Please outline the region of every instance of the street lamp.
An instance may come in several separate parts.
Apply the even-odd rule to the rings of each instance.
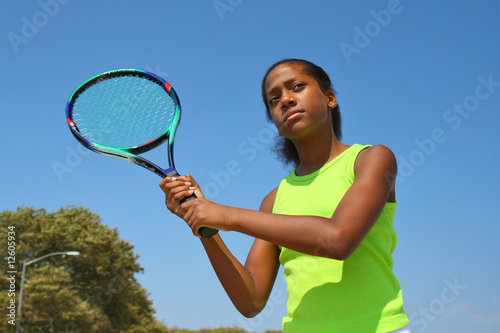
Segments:
[[[19,333],[20,325],[20,319],[23,293],[24,279],[26,267],[27,266],[31,264],[39,261],[48,257],[58,255],[69,255],[76,256],[81,254],[77,251],[69,251],[65,252],[57,252],[51,253],[29,261],[24,260],[23,265],[21,280],[21,284],[20,291],[17,317],[18,321],[17,321],[15,333]]]

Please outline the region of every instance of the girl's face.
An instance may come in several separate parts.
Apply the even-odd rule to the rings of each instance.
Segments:
[[[292,140],[295,139],[305,138],[311,134],[322,134],[317,132],[319,130],[329,130],[333,132],[330,110],[338,104],[332,91],[323,92],[314,78],[304,73],[302,65],[293,63],[280,65],[269,73],[265,82],[265,89],[267,97],[267,104],[272,118],[278,130],[279,134]]]

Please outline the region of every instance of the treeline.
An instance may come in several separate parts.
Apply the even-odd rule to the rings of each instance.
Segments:
[[[251,333],[241,328],[206,328],[198,330],[171,328],[155,318],[155,312],[148,294],[135,278],[135,274],[140,273],[144,270],[137,262],[139,255],[134,252],[132,244],[119,238],[117,229],[111,229],[101,223],[101,218],[87,209],[71,206],[54,212],[22,206],[15,211],[0,211],[0,250],[8,249],[8,258],[0,261],[0,305],[3,309],[3,318],[0,322],[0,332],[13,332],[14,324],[21,323],[21,333],[70,332],[145,333],[183,333],[208,332]],[[10,309],[6,306],[17,302],[20,291],[22,264],[24,260],[33,262],[26,269],[21,317],[17,316],[16,309]],[[60,255],[67,251],[78,251],[79,255]],[[12,271],[17,271],[14,277]],[[265,331],[269,333],[279,331]]]
[[[198,330],[192,330],[173,328],[169,329],[168,333],[254,333],[256,332],[251,332],[239,327],[221,327],[219,328],[205,328]],[[267,330],[262,333],[282,333],[282,331],[280,330]]]

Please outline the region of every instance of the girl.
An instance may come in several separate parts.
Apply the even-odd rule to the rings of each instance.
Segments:
[[[287,315],[283,320],[283,332],[409,332],[408,321],[403,309],[402,290],[392,271],[393,264],[392,255],[396,242],[393,220],[396,206],[394,185],[397,168],[395,157],[389,149],[383,146],[346,145],[340,141],[340,116],[337,101],[328,75],[319,67],[305,60],[287,59],[275,64],[268,70],[262,81],[262,94],[268,117],[275,124],[282,139],[279,151],[281,158],[295,166],[295,170],[264,198],[259,211],[254,211],[224,206],[204,199],[199,187],[191,176],[165,179],[159,184],[166,196],[166,205],[169,210],[186,221],[197,237],[200,227],[206,226],[220,230],[241,232],[256,238],[243,266],[229,251],[219,235],[201,240],[219,280],[235,306],[244,316],[253,317],[263,309],[271,292],[280,263],[284,266],[288,292]],[[181,199],[194,193],[200,198],[180,204]]]

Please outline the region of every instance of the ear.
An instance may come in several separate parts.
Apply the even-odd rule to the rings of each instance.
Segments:
[[[335,94],[333,91],[329,90],[325,92],[325,95],[327,99],[327,104],[330,109],[331,109],[337,106],[338,104],[336,99]]]

